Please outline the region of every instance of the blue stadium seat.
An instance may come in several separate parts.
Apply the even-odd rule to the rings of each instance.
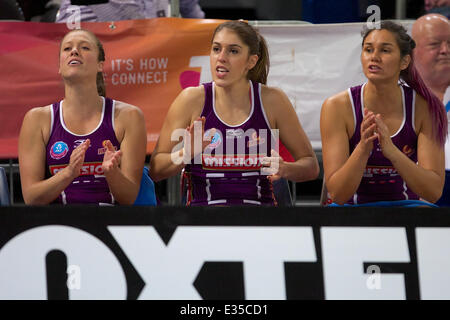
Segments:
[[[138,206],[156,206],[157,204],[154,182],[152,180],[149,175],[149,170],[145,165],[144,167],[143,174],[142,176],[140,188],[138,195],[133,205]]]
[[[9,206],[10,204],[9,192],[8,183],[5,172],[5,169],[2,167],[0,167],[0,205],[3,206]]]

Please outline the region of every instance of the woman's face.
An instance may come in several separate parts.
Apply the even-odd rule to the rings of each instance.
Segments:
[[[382,29],[371,31],[364,41],[361,56],[361,61],[364,74],[370,80],[375,81],[393,79],[399,80],[400,71],[406,69],[410,61],[410,56],[407,55],[401,59],[400,49],[395,38],[394,34],[387,30]]]
[[[95,40],[89,33],[82,31],[74,31],[65,36],[61,44],[60,52],[59,71],[63,78],[67,79],[75,77],[91,77],[95,80],[98,72],[102,72],[103,68],[103,62],[99,62],[98,59],[99,51]]]
[[[247,74],[250,69],[254,67],[258,59],[258,55],[249,55],[249,48],[239,37],[235,32],[227,28],[225,28],[218,32],[217,32],[213,40],[210,55],[210,65],[213,79],[218,86],[225,86],[237,81],[247,78]]]

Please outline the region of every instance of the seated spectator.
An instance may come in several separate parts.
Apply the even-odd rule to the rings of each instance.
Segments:
[[[60,4],[61,0],[16,0],[22,9],[25,21],[42,22],[55,22],[56,13],[59,9]]]
[[[319,172],[318,162],[309,140],[302,127],[291,103],[283,91],[266,85],[269,68],[268,49],[265,40],[252,26],[240,21],[229,21],[219,25],[213,33],[211,42],[210,61],[213,81],[199,86],[184,89],[171,105],[163,125],[155,150],[152,155],[150,173],[155,182],[180,173],[184,168],[188,187],[187,205],[197,206],[216,205],[224,206],[241,205],[277,205],[273,190],[273,181],[283,178],[298,182],[316,179]],[[296,161],[288,163],[284,161],[277,152],[278,137]],[[177,131],[182,134],[183,144],[173,140],[173,136]],[[196,147],[196,136],[203,140],[203,146]],[[278,136],[273,136],[273,130],[278,131]]]
[[[106,97],[102,73],[105,55],[102,45],[94,34],[85,30],[74,30],[65,34],[60,47],[59,70],[65,85],[65,96],[63,100],[47,106],[32,109],[25,114],[19,138],[19,165],[23,197],[26,204],[39,205],[54,203],[68,204],[87,203],[102,205],[121,204],[134,204],[140,188],[144,165],[146,149],[146,131],[143,113],[136,107],[120,101],[116,101]]]
[[[446,107],[447,117],[450,120],[450,25],[449,21],[445,16],[438,14],[428,14],[419,18],[413,25],[412,32],[412,36],[416,43],[416,47],[414,53],[416,67],[428,88],[441,100]],[[436,203],[441,206],[450,206],[450,143],[448,138],[445,145],[445,155],[446,181],[441,199]]]
[[[424,205],[435,202],[441,197],[444,181],[444,144],[447,131],[447,120],[442,103],[424,84],[414,67],[412,54],[415,44],[402,26],[390,21],[381,21],[381,29],[365,29],[363,37],[361,59],[362,69],[367,79],[367,83],[348,89],[325,100],[321,112],[321,130],[324,173],[327,188],[333,202],[339,205],[357,205],[370,203],[374,205],[381,201],[386,205],[386,201],[390,201],[392,206],[410,201]]]
[[[443,102],[445,95],[450,100],[450,94],[447,92],[450,85],[450,24],[448,19],[444,16],[437,14],[428,14],[419,18],[413,25],[412,32],[412,36],[416,43],[416,47],[414,51],[415,61],[416,67],[428,88]]]
[[[81,13],[81,21],[88,22],[113,21],[164,17],[168,16],[169,0],[157,0],[153,1],[145,0],[109,0],[108,3],[101,4],[85,5],[79,6]],[[180,13],[183,18],[204,18],[204,13],[200,7],[197,0],[180,0]],[[61,6],[56,18],[56,22],[67,22],[73,13],[70,8],[71,4],[71,0],[62,0]]]

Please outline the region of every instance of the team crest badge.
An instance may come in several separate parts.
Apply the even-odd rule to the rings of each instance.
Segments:
[[[53,144],[50,150],[50,157],[56,160],[63,159],[61,158],[65,157],[69,150],[68,146],[65,142],[61,141],[58,141]]]
[[[221,143],[222,141],[221,135],[217,130],[211,140],[211,142],[208,146],[208,148],[213,149],[217,148]],[[205,138],[209,136],[209,130],[205,133],[204,138]]]

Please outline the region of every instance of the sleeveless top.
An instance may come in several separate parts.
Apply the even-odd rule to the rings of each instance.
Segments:
[[[367,162],[361,182],[356,192],[348,202],[350,204],[358,204],[377,201],[416,200],[420,198],[409,189],[405,182],[389,160],[383,156],[378,140],[373,141],[374,146],[370,156]],[[399,129],[391,138],[395,146],[411,159],[413,162],[417,163],[417,136],[414,129],[415,99],[415,92],[412,88],[401,85],[403,110],[403,120]],[[364,109],[363,100],[363,96],[364,84],[347,89],[352,103],[353,112],[355,123],[355,130],[353,135],[349,141],[350,152],[351,154],[361,139],[360,132]]]
[[[187,205],[276,205],[271,183],[267,178],[267,173],[261,170],[261,162],[262,158],[270,155],[271,149],[275,149],[276,142],[263,108],[260,94],[262,85],[250,81],[251,95],[251,110],[247,119],[239,125],[228,125],[220,119],[215,110],[215,91],[213,82],[203,84],[205,92],[205,102],[201,116],[205,116],[205,136],[210,129],[215,127],[216,131],[210,143],[205,149],[201,157],[194,158],[185,168],[185,177],[187,181]]]
[[[90,146],[86,152],[83,166],[78,177],[74,179],[70,185],[61,193],[54,203],[71,204],[86,204],[109,205],[114,204],[114,199],[111,193],[102,169],[102,164],[104,155],[106,148],[104,144],[106,140],[110,140],[113,146],[118,150],[120,146],[115,134],[114,127],[114,100],[103,98],[103,107],[101,119],[98,125],[91,133],[84,135],[78,135],[71,132],[66,128],[63,117],[62,110],[62,102],[54,103],[51,110],[52,124],[49,140],[46,147],[46,175],[48,178],[69,165],[70,157],[73,150],[87,139],[90,139]]]

